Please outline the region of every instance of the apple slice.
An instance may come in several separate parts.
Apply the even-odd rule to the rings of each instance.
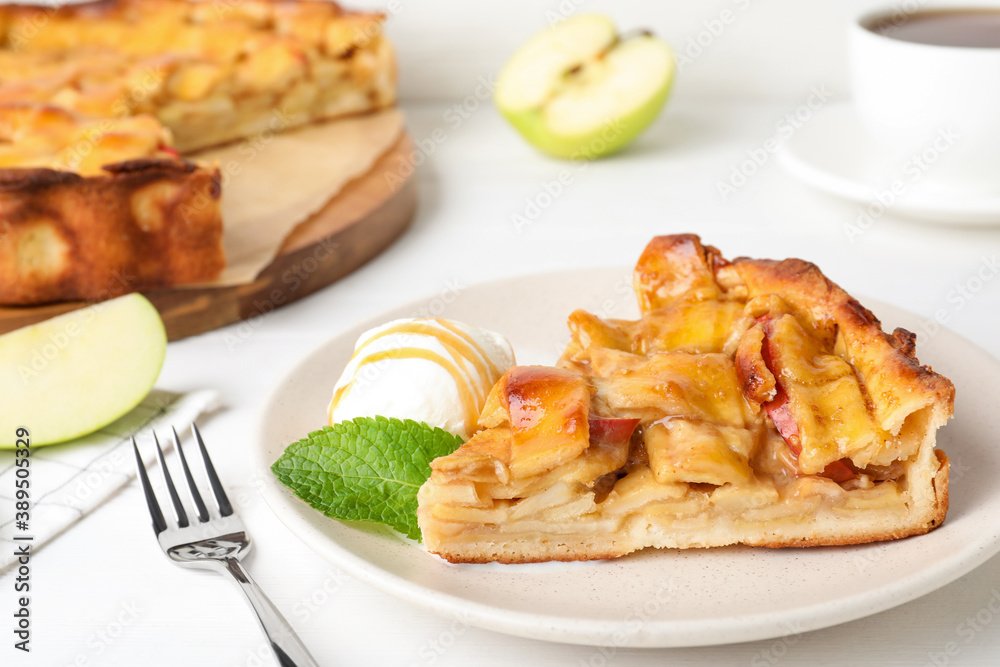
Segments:
[[[167,339],[162,319],[150,302],[140,294],[131,294],[68,313],[0,336],[0,447],[14,447],[18,427],[28,428],[32,446],[63,442],[95,431],[127,413],[147,395],[159,374],[165,355]]]
[[[773,351],[773,321],[766,316],[761,316],[756,319],[762,329],[764,337],[761,349],[762,361],[775,379],[775,393],[773,398],[762,406],[778,432],[785,441],[797,462],[802,450],[802,444],[798,425],[793,415],[788,395],[783,385],[783,374],[776,361],[778,357]],[[845,459],[830,462],[820,474],[838,483],[845,482],[857,476]]]
[[[557,157],[576,159],[594,159],[617,151],[638,136],[658,115],[670,92],[675,69],[673,52],[663,41],[644,33],[622,39],[609,17],[589,13],[570,18],[534,36],[514,54],[499,76],[495,101],[499,110],[531,143],[543,151]]]
[[[633,418],[588,418],[590,445],[609,445],[615,447],[622,447],[627,445],[640,420]]]

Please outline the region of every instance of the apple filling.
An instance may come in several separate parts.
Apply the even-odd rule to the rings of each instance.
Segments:
[[[847,318],[866,314],[853,305],[843,314],[827,303],[803,309],[802,283],[761,293],[755,287],[759,265],[729,264],[688,236],[655,239],[637,267],[636,282],[643,313],[639,321],[604,320],[579,310],[569,317],[571,339],[557,367],[514,367],[494,387],[480,416],[480,430],[456,452],[432,462],[432,475],[420,491],[419,520],[429,550],[455,562],[566,560],[613,557],[646,547],[703,547],[736,544],[783,546],[858,543],[924,532],[941,522],[946,506],[947,461],[932,448],[935,430],[950,414],[951,384],[912,360],[912,339],[899,332],[892,339],[871,325],[865,333]],[[919,375],[890,387],[873,369],[890,373],[894,364]],[[881,354],[882,362],[865,369],[865,364]]]
[[[177,0],[120,0],[101,7],[42,9],[16,7],[0,11],[0,106],[56,107],[87,119],[105,135],[116,132],[112,124],[127,116],[145,117],[167,129],[176,150],[185,153],[246,137],[263,137],[321,119],[334,118],[391,106],[395,99],[395,67],[392,49],[382,33],[382,15],[346,12],[334,3],[249,1],[225,6]],[[47,166],[25,147],[22,166]],[[83,139],[58,144],[54,150],[81,145]],[[149,152],[138,152],[128,157],[144,157]]]
[[[75,172],[87,176],[104,174],[103,166],[140,158],[173,159],[177,157],[177,151],[170,148],[170,134],[156,119],[148,115],[140,115],[117,118],[90,118],[68,110],[46,105],[19,104],[15,105],[0,105],[0,168],[49,168]]]

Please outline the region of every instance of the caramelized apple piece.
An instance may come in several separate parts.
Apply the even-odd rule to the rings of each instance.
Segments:
[[[801,466],[798,462],[802,451],[801,437],[797,424],[791,411],[787,395],[780,386],[774,399],[763,405],[765,410],[790,451],[797,472],[801,470]],[[826,465],[819,475],[839,483],[854,479],[856,475],[846,458],[833,461]]]
[[[680,418],[668,417],[649,426],[644,433],[643,440],[649,459],[650,467],[657,481],[663,483],[679,482],[721,485],[727,483],[743,485],[753,478],[748,459],[753,455],[754,441],[751,431],[743,428],[719,427],[709,423]]]
[[[383,29],[380,21],[364,14],[356,14],[354,15],[342,15],[338,21],[332,21],[326,26],[323,44],[324,51],[332,57],[347,58],[352,56],[360,43],[381,39]]]
[[[212,89],[217,85],[226,73],[223,68],[214,63],[200,62],[193,62],[185,65],[177,69],[172,75],[167,85],[168,89],[173,96],[183,101],[195,101],[207,97]]]
[[[665,308],[649,312],[640,320],[635,351],[644,354],[663,351],[697,353],[723,352],[725,344],[736,320],[743,312],[744,305],[738,301],[702,300],[690,295],[678,299]]]
[[[509,415],[512,437],[510,471],[515,479],[539,474],[579,456],[589,445],[589,419],[590,391],[582,374],[573,371],[553,368],[528,366],[511,368],[499,382],[503,388],[502,399]]]
[[[489,428],[500,425],[509,425],[509,416],[506,404],[503,399],[504,390],[505,384],[501,381],[497,381],[488,394],[478,421],[479,428]]]
[[[459,481],[428,486],[428,491],[424,492],[424,500],[431,503],[463,507],[486,508],[492,505],[491,497],[485,497],[479,492],[477,483],[467,480]]]
[[[579,483],[565,480],[559,480],[548,488],[521,500],[515,505],[510,515],[511,519],[521,519],[541,515],[548,515],[554,510],[568,505],[583,498],[585,507],[593,507],[593,499],[590,494],[582,495]]]
[[[768,346],[774,366],[778,371],[780,383],[788,395],[789,409],[798,427],[802,449],[799,459],[800,470],[808,474],[820,473],[828,464],[848,456],[860,466],[869,464],[872,452],[866,451],[877,438],[875,425],[856,377],[850,365],[836,355],[827,353],[806,332],[791,315],[786,315],[772,322],[774,344]]]
[[[636,511],[640,508],[661,503],[671,503],[679,501],[684,498],[688,491],[688,485],[683,483],[660,483],[656,481],[650,469],[642,464],[631,469],[625,476],[618,480],[602,504],[610,514],[625,515]]]
[[[614,414],[640,418],[648,422],[669,415],[680,415],[736,427],[742,427],[756,420],[742,396],[733,363],[725,354],[656,353],[648,357],[604,350],[599,355],[595,349],[592,370],[596,377],[592,378],[598,392],[597,401],[606,403]]]
[[[73,132],[78,131],[78,122],[73,113],[56,107],[31,104],[12,104],[0,106],[0,140],[21,144],[33,135],[45,135],[58,139],[71,137]]]
[[[703,246],[698,237],[690,234],[655,237],[646,247],[635,268],[634,283],[641,311],[645,313],[668,306],[680,296],[690,294],[698,299],[716,299],[721,291],[715,279],[715,267],[725,264],[718,250],[710,246]]]
[[[507,464],[510,460],[512,435],[510,429],[505,427],[478,430],[470,439],[451,454],[437,458],[431,464],[432,478],[443,484],[455,479],[467,481],[505,484],[511,479]]]
[[[103,166],[124,161],[135,155],[149,155],[155,152],[160,143],[160,136],[125,132],[110,132],[96,136],[90,144],[85,156],[81,157],[80,144],[72,144],[55,155],[53,165],[73,170],[86,175],[90,175],[103,173]]]
[[[287,87],[296,80],[304,76],[306,69],[306,57],[297,47],[289,43],[275,42],[250,54],[236,72],[236,85],[238,90],[256,92],[279,90]]]
[[[776,396],[777,392],[775,377],[765,362],[763,348],[765,342],[764,331],[762,325],[754,325],[743,337],[737,349],[735,356],[736,373],[743,393],[749,403],[758,409],[763,404],[773,400]]]
[[[589,426],[590,444],[592,448],[605,449],[618,452],[617,456],[620,460],[619,466],[624,465],[627,456],[629,441],[640,420],[633,418],[589,418]]]
[[[625,466],[630,446],[631,435],[638,423],[636,419],[590,419],[590,446],[579,456],[565,463],[534,477],[517,479],[504,483],[487,484],[483,488],[485,493],[493,498],[512,499],[533,495],[562,481],[582,484],[586,488],[593,489],[596,481],[606,474],[615,472]]]
[[[568,325],[570,332],[570,340],[559,362],[560,366],[584,370],[590,361],[590,352],[594,349],[607,349],[633,352],[633,333],[636,323],[617,320],[604,320],[583,310],[576,310],[568,317]]]
[[[873,422],[865,397],[850,365],[838,356],[824,349],[823,336],[813,336],[790,313],[777,316],[761,316],[757,324],[747,332],[737,351],[737,371],[744,395],[751,404],[763,406],[771,420],[798,459],[798,468],[805,474],[823,474],[842,482],[855,476],[850,467],[838,462],[849,457],[859,466],[867,465],[876,454],[884,451],[884,440]]]

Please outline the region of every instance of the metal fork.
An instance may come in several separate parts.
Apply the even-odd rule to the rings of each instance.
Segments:
[[[231,574],[253,609],[281,667],[318,667],[316,662],[279,611],[252,579],[239,560],[250,551],[251,542],[242,522],[234,512],[209,457],[198,428],[192,423],[192,431],[200,451],[207,478],[217,504],[217,512],[209,513],[194,481],[176,430],[172,429],[175,448],[179,455],[185,479],[195,510],[196,521],[190,521],[178,494],[166,464],[160,443],[154,431],[158,459],[167,491],[174,510],[176,526],[168,526],[152,488],[134,437],[132,441],[138,474],[152,519],[153,528],[160,546],[168,557],[177,565]]]

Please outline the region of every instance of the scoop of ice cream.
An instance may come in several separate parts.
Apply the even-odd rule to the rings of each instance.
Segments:
[[[335,386],[329,413],[330,424],[359,417],[381,416],[422,421],[468,439],[475,429],[479,414],[491,388],[506,370],[514,364],[514,355],[510,344],[502,335],[464,323],[436,318],[395,320],[366,332],[358,339],[353,356]]]

